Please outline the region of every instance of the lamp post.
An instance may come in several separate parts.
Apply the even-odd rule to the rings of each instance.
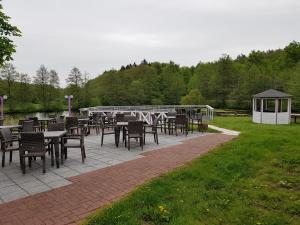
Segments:
[[[0,111],[1,115],[0,119],[2,119],[3,121],[4,117],[4,100],[8,99],[7,98],[7,96],[5,95],[1,96],[0,97]]]
[[[70,117],[71,115],[71,100],[73,97],[73,95],[66,95],[65,98],[66,99],[68,100],[68,111]]]

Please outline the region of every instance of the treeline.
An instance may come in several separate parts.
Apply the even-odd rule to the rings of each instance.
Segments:
[[[64,96],[67,95],[73,95],[74,97],[73,103],[74,109],[79,109],[77,108],[88,106],[88,92],[87,88],[88,74],[83,75],[78,68],[74,67],[70,72],[66,81],[68,85],[64,89],[60,87],[59,74],[53,69],[48,69],[42,64],[33,77],[27,74],[18,72],[13,64],[5,63],[0,71],[0,95],[6,95],[8,100],[5,100],[5,112],[52,112],[65,110],[67,106]]]
[[[162,104],[208,104],[214,107],[220,108],[251,109],[251,97],[252,95],[270,88],[288,92],[294,96],[293,103],[293,109],[300,112],[300,43],[294,41],[283,49],[264,51],[252,51],[248,56],[244,55],[240,55],[235,59],[230,58],[228,55],[224,55],[214,62],[204,63],[200,62],[198,65],[190,67],[181,67],[173,62],[165,63],[153,62],[149,63],[144,59],[138,66],[136,63],[121,67],[120,70],[112,70],[104,72],[102,75],[89,82],[91,97],[91,105],[143,105],[153,104],[157,105]]]
[[[12,64],[7,64],[1,69],[0,94],[8,95],[6,110],[13,112],[22,111],[60,111],[66,109],[66,102],[64,95],[74,95],[72,103],[73,109],[77,109],[81,107],[101,105],[129,105],[194,104],[208,104],[216,108],[251,109],[251,95],[272,88],[293,94],[293,111],[300,111],[300,43],[294,41],[283,49],[264,51],[253,51],[248,55],[240,55],[234,59],[225,54],[216,61],[205,63],[201,62],[191,67],[181,67],[173,62],[165,63],[143,61],[138,64],[134,63],[122,67],[118,70],[113,69],[105,72],[93,80],[89,80],[87,74],[82,74],[78,68],[74,67],[70,72],[67,79],[67,87],[63,89],[59,87],[59,77],[55,70],[48,69],[42,65],[31,79],[27,74],[17,73]]]

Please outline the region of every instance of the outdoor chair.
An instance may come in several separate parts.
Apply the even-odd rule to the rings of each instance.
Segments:
[[[78,118],[76,117],[66,117],[66,130],[67,130],[69,134],[73,134],[74,132],[74,130],[76,130],[78,135],[79,131]]]
[[[24,120],[22,123],[22,127],[21,131],[24,132],[33,132],[34,130],[33,126],[34,122],[31,120]]]
[[[90,128],[95,128],[97,136],[100,132],[100,122],[101,114],[97,113],[93,113],[92,116],[92,117],[87,126],[88,126],[88,130],[89,130],[88,132],[90,133]]]
[[[160,118],[158,118],[154,115],[156,114],[151,114],[151,119],[152,123],[151,126],[153,126],[155,120],[157,119],[156,126],[156,127],[161,129],[161,132],[163,132],[163,130],[164,124],[162,119]]]
[[[44,136],[43,132],[24,132],[26,133],[21,133],[20,148],[19,147],[20,156],[21,168],[24,175],[25,173],[25,169],[26,165],[25,163],[25,159],[28,158],[29,164],[29,168],[31,168],[31,164],[32,158],[37,157],[41,157],[43,164],[43,173],[47,172],[46,171],[46,163],[45,159],[47,151],[44,140]]]
[[[11,130],[9,128],[5,128],[0,130],[1,138],[1,142],[2,160],[2,167],[6,166],[5,165],[5,153],[8,152],[10,153],[9,163],[10,162],[11,164],[12,160],[12,156],[14,151],[18,151],[19,149],[19,138],[13,135],[12,134]],[[18,143],[18,145],[17,147],[13,144],[16,142]]]
[[[189,118],[191,130],[193,134],[194,129],[194,125],[196,124],[199,132],[201,131],[202,124],[202,120],[203,116],[202,113],[195,113],[194,115]]]
[[[137,117],[136,116],[126,115],[124,117],[124,122],[135,121],[137,120]]]
[[[106,124],[104,120],[104,117],[101,117],[100,120],[101,133],[101,146],[103,146],[103,142],[104,136],[109,135],[115,135],[115,126],[112,124]]]
[[[65,117],[66,116],[59,116],[55,118],[56,123],[61,123],[62,122],[63,124]]]
[[[166,119],[164,119],[164,130],[166,134],[166,130],[168,130],[169,136],[172,132],[173,135],[173,131],[175,127],[175,116],[176,118],[177,113],[175,112],[170,112],[166,113],[166,114],[168,118]],[[170,118],[170,117],[174,117],[174,118]]]
[[[115,120],[116,124],[118,122],[124,122],[125,116],[125,114],[121,113],[117,113],[115,116]]]
[[[188,121],[186,115],[176,115],[174,129],[175,129],[176,137],[177,135],[177,130],[180,129],[181,129],[181,132],[184,132],[187,136],[188,132]]]
[[[154,119],[152,124],[147,126],[144,126],[144,143],[145,145],[145,140],[146,134],[153,134],[154,136],[154,141],[157,145],[158,143],[158,134],[157,130],[158,126],[158,119],[156,118]],[[151,130],[147,130],[147,128],[151,128]]]
[[[125,146],[127,145],[129,151],[130,149],[130,139],[135,138],[133,139],[138,139],[140,140],[140,144],[142,151],[143,149],[143,144],[144,146],[143,139],[144,139],[143,136],[144,129],[143,126],[143,121],[129,121],[128,124],[128,128],[126,134],[126,138],[127,136],[128,141],[125,141]]]
[[[37,117],[31,117],[28,119],[33,121],[33,129],[35,132],[42,131],[42,126]]]
[[[48,126],[48,131],[63,131],[65,130],[65,126],[63,122],[58,122],[60,123],[50,123]]]
[[[85,132],[86,127],[82,127],[80,133],[81,134],[69,134],[65,137],[62,137],[62,146],[61,151],[62,149],[61,158],[61,159],[63,163],[63,158],[67,159],[67,152],[69,148],[80,148],[81,150],[81,154],[82,162],[83,164],[86,157],[84,141],[84,138],[86,131]]]

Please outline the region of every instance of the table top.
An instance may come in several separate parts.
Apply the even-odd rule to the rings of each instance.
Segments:
[[[8,129],[16,128],[20,128],[23,126],[19,125],[2,125],[4,126],[0,126],[0,129],[10,128]]]
[[[119,126],[128,126],[128,122],[117,122],[116,125]]]
[[[44,137],[47,138],[58,138],[63,136],[68,132],[66,131],[45,131],[44,133]]]
[[[89,118],[78,118],[78,121],[89,121]]]

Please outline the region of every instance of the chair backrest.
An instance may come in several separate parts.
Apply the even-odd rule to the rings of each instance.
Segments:
[[[10,129],[8,128],[3,128],[5,129],[1,129],[0,131],[1,137],[0,135],[1,140],[5,141],[3,142],[11,141],[12,139],[12,134]]]
[[[55,117],[56,124],[57,123],[62,123],[60,122],[64,123],[64,118],[66,117],[62,116],[59,116]]]
[[[175,122],[175,124],[180,124],[185,125],[187,123],[187,119],[186,115],[176,115]]]
[[[22,132],[33,132],[33,126],[34,122],[31,120],[27,120],[23,121],[22,127],[23,125],[22,129]]]
[[[124,121],[124,122],[135,121],[137,120],[137,117],[136,116],[126,115],[125,114]]]
[[[46,151],[44,143],[44,136],[43,132],[24,132],[26,133],[21,132],[20,147],[20,152],[24,154],[26,150],[29,153],[34,152],[44,152]]]
[[[116,122],[124,122],[125,116],[125,114],[117,113],[115,118],[116,120]]]
[[[101,113],[93,113],[92,116],[92,122],[95,123],[99,122],[101,115]]]
[[[0,119],[0,126],[4,126],[3,125],[4,120],[2,119]]]
[[[201,113],[195,113],[195,118],[199,120],[201,120],[203,116],[203,114]]]
[[[64,131],[65,127],[63,122],[59,122],[61,123],[49,123],[48,126],[48,131]]]
[[[175,112],[169,112],[168,111],[167,116],[176,116],[178,114]]]
[[[76,117],[66,117],[66,129],[68,129],[72,127],[77,127],[78,125],[78,118]]]
[[[37,117],[31,117],[28,119],[33,121],[33,126],[39,126],[40,124]]]
[[[129,121],[128,124],[128,134],[143,134],[143,121]]]

